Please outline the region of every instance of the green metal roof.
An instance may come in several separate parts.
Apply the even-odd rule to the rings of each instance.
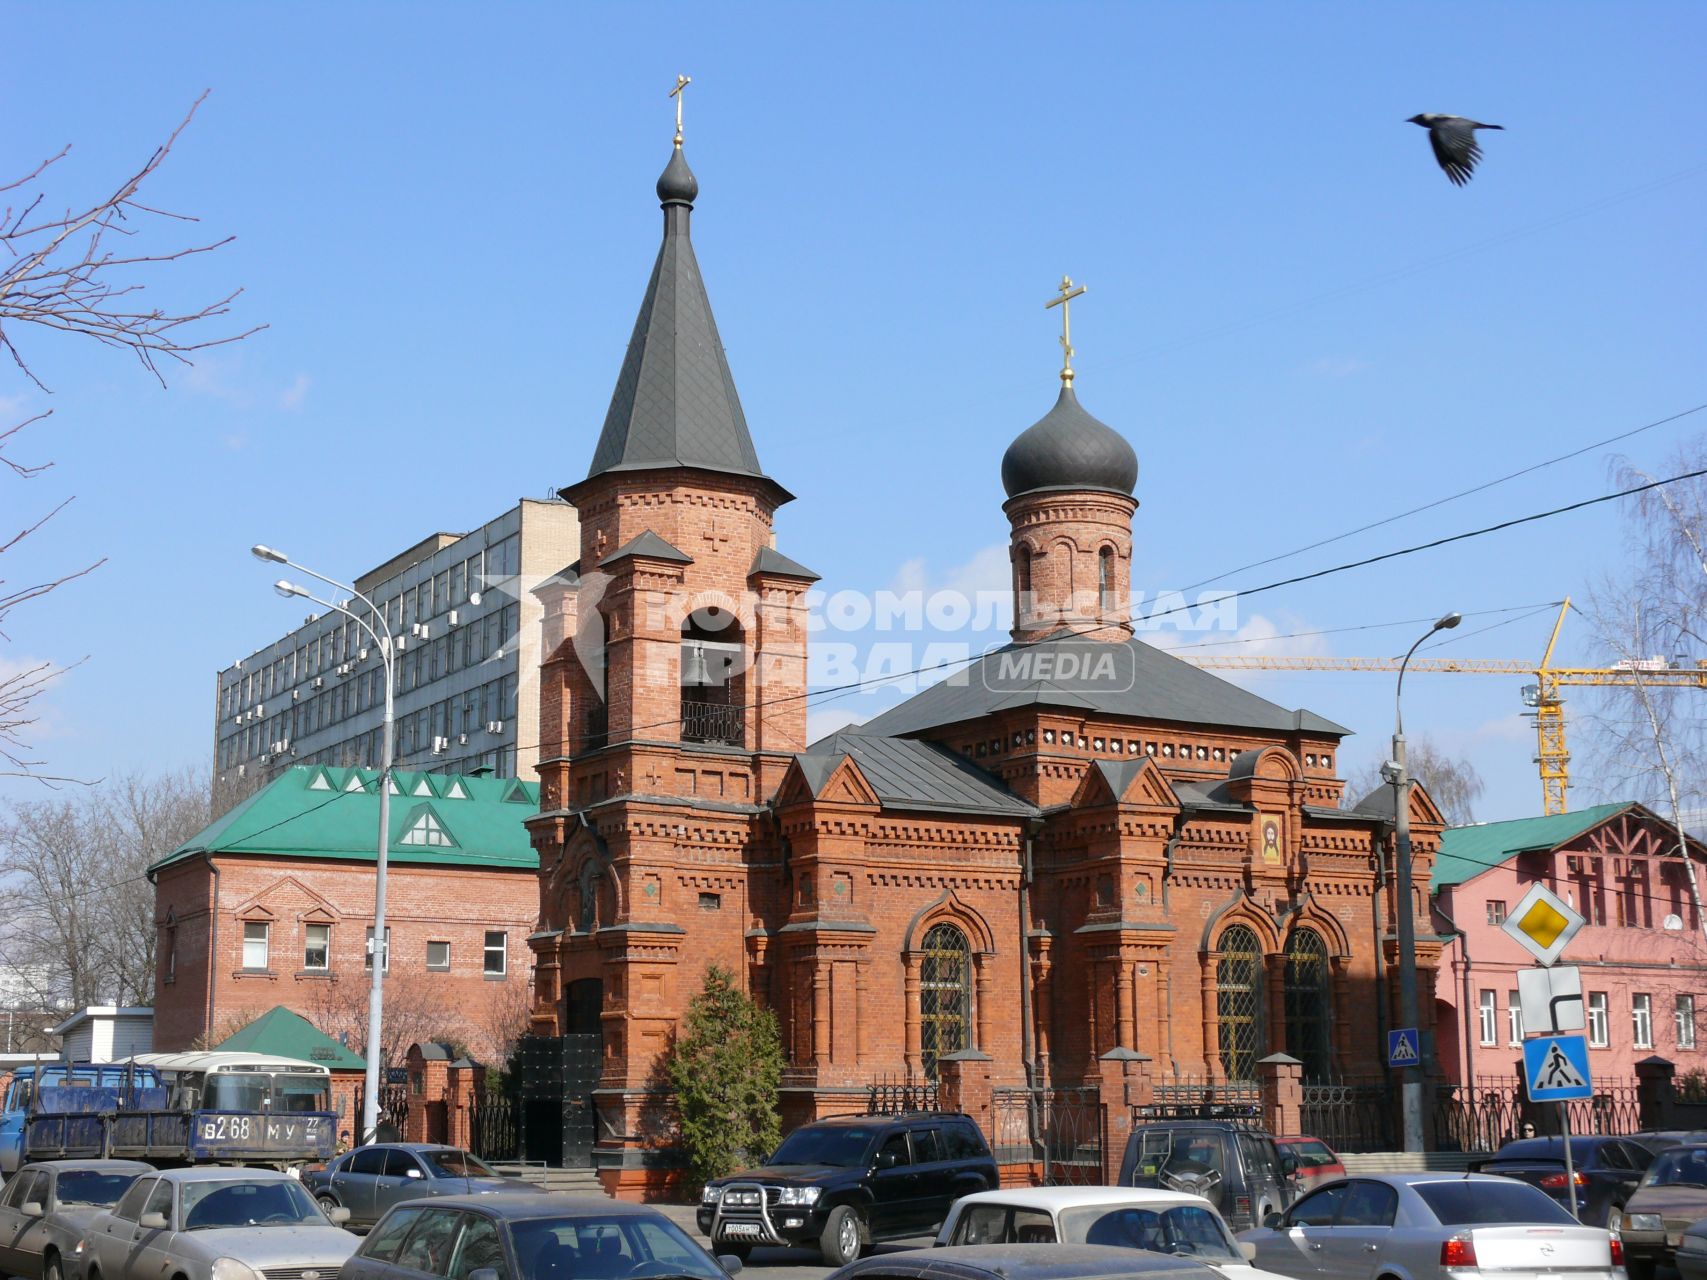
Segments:
[[[202,854],[249,854],[364,861],[377,860],[378,770],[296,765],[150,867],[150,871]],[[538,785],[511,778],[394,771],[389,820],[389,860],[398,863],[537,870],[538,860],[522,822],[538,811]],[[417,827],[441,830],[449,844],[401,843]]]
[[[216,1046],[216,1050],[271,1054],[306,1061],[334,1070],[364,1070],[365,1061],[336,1040],[320,1031],[300,1015],[282,1006],[276,1006]]]
[[[1443,833],[1440,853],[1436,860],[1432,880],[1434,889],[1460,884],[1528,850],[1555,848],[1619,813],[1636,806],[1631,802],[1615,802],[1567,813],[1450,828]]]

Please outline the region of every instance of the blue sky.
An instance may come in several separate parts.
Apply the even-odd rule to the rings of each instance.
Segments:
[[[283,5],[11,6],[3,173],[9,177],[71,141],[53,196],[72,202],[137,166],[205,87],[214,91],[149,194],[235,245],[157,276],[158,292],[181,301],[244,286],[234,320],[271,327],[157,386],[120,355],[49,335],[18,334],[52,398],[0,368],[0,406],[57,413],[15,451],[56,462],[46,477],[3,489],[7,527],[73,493],[77,502],[4,565],[12,582],[108,556],[102,570],[13,617],[0,660],[88,658],[52,694],[40,747],[56,770],[89,776],[207,758],[214,672],[298,619],[245,548],[267,540],[309,563],[354,575],[434,529],[465,529],[584,473],[657,243],[654,179],[668,156],[672,78],[689,72],[688,154],[701,183],[694,238],[763,463],[799,496],[780,516],[780,549],[821,571],[830,590],[1005,580],[999,461],[1004,446],[1053,403],[1057,328],[1041,305],[1064,271],[1091,286],[1073,314],[1081,401],[1132,440],[1141,460],[1134,585],[1147,593],[1181,587],[1707,401],[1702,370],[1707,10],[1698,5],[871,5],[853,6]],[[1286,633],[1538,603],[1581,592],[1620,561],[1618,513],[1600,510],[1248,601],[1240,616],[1253,630]],[[1483,818],[1536,812],[1540,798],[1515,681],[1433,677],[1409,684],[1406,725],[1471,755],[1490,783]],[[1605,491],[1603,451],[1219,585],[1238,588]],[[1254,688],[1357,728],[1344,760],[1375,754],[1390,728],[1390,676],[1260,676]],[[1504,124],[1467,189],[1448,184],[1407,115],[1450,111]],[[1538,656],[1551,618],[1542,615],[1455,643],[1448,653],[1498,658]],[[1301,641],[1314,652],[1393,654],[1414,639],[1415,625]],[[1643,465],[1707,425],[1706,413],[1628,443]],[[835,704],[862,718],[895,697],[886,692]],[[1592,657],[1574,619],[1563,656]]]

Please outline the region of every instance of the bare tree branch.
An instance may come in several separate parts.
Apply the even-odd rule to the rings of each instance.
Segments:
[[[206,254],[231,243],[232,237],[146,246],[140,237],[157,223],[193,223],[197,219],[144,203],[138,196],[144,184],[159,169],[207,96],[205,92],[147,161],[101,201],[52,213],[45,191],[27,192],[71,153],[69,144],[16,179],[0,180],[0,197],[17,196],[0,211],[0,348],[27,382],[44,393],[49,390],[20,347],[21,335],[33,330],[76,335],[131,352],[163,386],[162,359],[190,364],[193,352],[242,340],[266,326],[254,326],[234,332],[209,331],[209,322],[228,315],[240,289],[211,301],[179,307],[150,305],[142,299],[148,287],[142,278],[166,264]],[[0,673],[0,776],[30,776],[47,782],[25,736],[40,720],[32,707],[63,668],[46,662]],[[9,587],[0,575],[0,639],[5,639],[4,621],[11,611],[99,568],[105,559],[24,587]],[[0,427],[0,464],[13,480],[32,480],[51,467],[52,462],[22,462],[6,454],[21,432],[51,416],[51,409]],[[0,543],[1,555],[36,533],[74,500],[68,497]]]

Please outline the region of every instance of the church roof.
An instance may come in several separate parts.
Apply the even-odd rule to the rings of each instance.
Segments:
[[[599,562],[601,568],[612,565],[625,558],[640,557],[682,563],[692,563],[692,557],[681,551],[651,530],[645,530]]]
[[[217,1045],[215,1051],[266,1054],[312,1062],[332,1070],[354,1071],[364,1069],[364,1059],[350,1051],[345,1045],[320,1031],[299,1014],[281,1005],[269,1010]]]
[[[759,478],[774,486],[781,502],[791,496],[764,476],[743,412],[689,235],[689,221],[698,186],[678,147],[657,186],[665,217],[663,240],[645,293],[588,473],[588,479],[613,471],[690,467]]]
[[[1139,467],[1135,451],[1125,438],[1090,414],[1079,403],[1071,386],[1063,386],[1055,407],[1011,443],[1002,460],[1001,477],[1008,496],[1043,489],[1101,489],[1131,495],[1136,485]]]
[[[1037,815],[1041,810],[1010,791],[996,778],[935,743],[842,731],[821,740],[796,757],[814,792],[826,782],[844,756],[851,758],[886,808],[1025,817]]]
[[[819,580],[820,575],[779,552],[768,545],[760,548],[754,559],[748,575],[767,574],[785,577],[792,577],[815,581]]]
[[[1301,731],[1340,738],[1352,731],[1306,710],[1288,710],[1135,638],[1118,644],[1065,636],[1026,644],[1012,644],[983,655],[962,672],[934,685],[849,732],[877,736],[901,736],[968,721],[1020,706],[1052,706],[1136,719],[1280,732]]]

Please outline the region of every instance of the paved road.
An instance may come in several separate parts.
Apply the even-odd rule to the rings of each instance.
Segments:
[[[815,1249],[771,1248],[759,1247],[752,1251],[743,1273],[757,1280],[818,1280],[831,1272]],[[698,1232],[695,1206],[660,1204],[652,1206],[668,1216],[702,1244],[709,1244]],[[872,1251],[879,1254],[931,1246],[933,1236],[925,1236],[914,1239],[880,1244]]]

